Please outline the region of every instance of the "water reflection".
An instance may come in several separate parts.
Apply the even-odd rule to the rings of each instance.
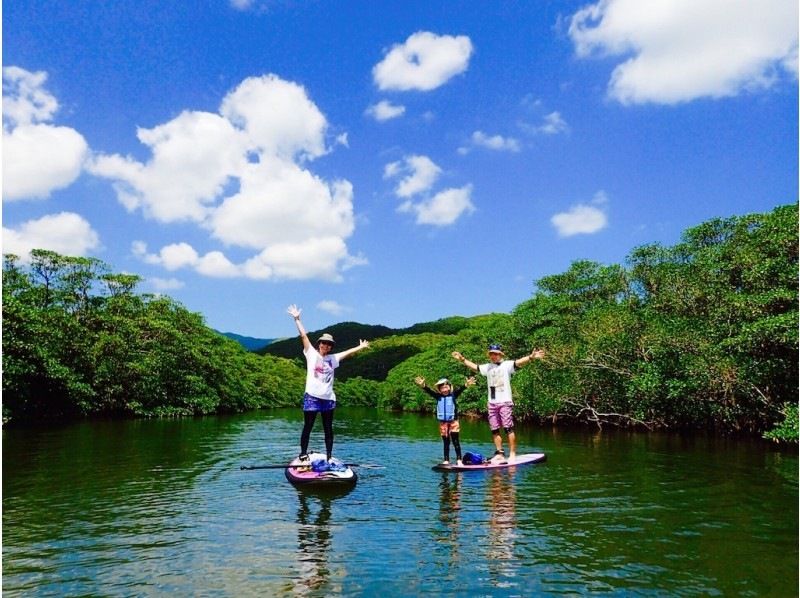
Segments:
[[[337,489],[315,490],[304,489],[297,492],[299,502],[296,519],[298,532],[298,549],[291,593],[301,596],[316,595],[325,595],[330,586],[331,572],[330,556],[331,552],[332,532],[331,528],[332,504],[335,500],[348,494],[353,488],[341,488]]]
[[[337,431],[351,458],[399,465],[365,477],[347,497],[311,494],[285,483],[279,471],[240,472],[240,464],[275,461],[296,441],[299,413],[287,410],[234,417],[82,424],[51,430],[3,430],[2,597],[59,595],[293,596],[380,595],[530,596],[559,594],[797,596],[798,530],[797,449],[779,451],[770,444],[728,438],[523,427],[518,432],[520,442],[548,453],[548,465],[459,474],[433,474],[429,458],[441,444],[430,435],[430,417],[349,410]],[[484,422],[462,421],[462,437],[475,444],[492,441]]]
[[[443,472],[439,486],[440,492],[440,502],[439,519],[443,525],[441,532],[437,534],[436,541],[441,543],[449,549],[448,564],[453,565],[459,562],[459,536],[462,484],[462,474],[451,475]]]
[[[513,482],[516,467],[492,472],[487,477],[486,507],[489,513],[487,558],[490,578],[495,586],[506,587],[508,579],[514,577],[516,569],[514,556],[515,544],[518,534],[516,510],[517,505],[516,486]]]

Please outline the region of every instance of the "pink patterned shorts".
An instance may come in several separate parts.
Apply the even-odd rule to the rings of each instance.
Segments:
[[[498,430],[501,428],[511,428],[514,424],[512,413],[513,407],[513,403],[505,403],[495,404],[489,403],[488,408],[488,414],[490,429],[493,431]]]

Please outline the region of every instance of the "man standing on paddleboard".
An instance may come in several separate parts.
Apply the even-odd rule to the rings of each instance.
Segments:
[[[469,368],[487,378],[488,390],[488,412],[489,422],[496,450],[490,462],[497,463],[505,462],[505,458],[500,428],[504,428],[508,437],[509,447],[509,462],[513,462],[516,456],[516,439],[514,429],[513,412],[513,401],[510,383],[510,376],[514,374],[517,368],[528,363],[533,359],[542,359],[545,351],[536,349],[526,356],[513,360],[503,360],[504,354],[502,348],[499,344],[491,344],[488,349],[489,363],[479,365],[467,359],[459,352],[453,352],[452,356]]]
[[[327,333],[322,334],[318,340],[318,346],[316,350],[311,343],[300,319],[301,311],[296,305],[292,305],[286,310],[293,318],[302,339],[303,351],[307,364],[307,372],[305,392],[303,399],[304,425],[301,435],[299,460],[308,460],[308,447],[310,436],[316,417],[317,411],[321,414],[323,425],[327,459],[330,463],[333,446],[333,415],[336,404],[336,398],[333,390],[334,370],[339,366],[339,362],[354,353],[368,347],[370,342],[361,339],[356,347],[337,353],[331,353],[335,343],[333,337]]]

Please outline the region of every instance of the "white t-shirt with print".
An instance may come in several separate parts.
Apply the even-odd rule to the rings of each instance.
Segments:
[[[320,354],[313,346],[310,346],[303,352],[307,362],[307,373],[305,389],[306,393],[317,398],[335,401],[336,399],[333,389],[334,375],[334,369],[339,366],[339,361],[338,354],[328,354],[323,358]]]
[[[488,402],[491,404],[502,404],[504,403],[513,404],[512,391],[511,392],[510,377],[516,371],[513,360],[508,360],[498,363],[487,363],[479,366],[479,373],[487,378],[488,390]]]

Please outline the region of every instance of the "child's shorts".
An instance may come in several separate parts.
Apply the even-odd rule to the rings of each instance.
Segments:
[[[490,428],[493,431],[498,430],[502,427],[506,429],[513,427],[514,424],[512,415],[513,403],[488,404],[488,406],[488,416]]]
[[[459,421],[455,420],[453,421],[440,421],[439,424],[440,436],[447,436],[451,433],[459,433],[460,429]]]

